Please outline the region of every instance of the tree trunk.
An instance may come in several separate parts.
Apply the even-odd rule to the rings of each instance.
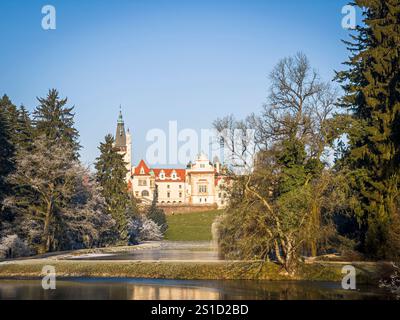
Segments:
[[[50,229],[52,214],[52,203],[53,202],[49,201],[47,207],[45,217],[43,234],[42,241],[42,245],[40,250],[42,254],[43,253],[49,252],[51,248],[51,238]]]

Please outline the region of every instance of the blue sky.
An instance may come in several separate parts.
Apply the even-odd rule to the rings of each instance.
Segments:
[[[36,96],[45,96],[49,88],[56,88],[75,106],[76,126],[80,132],[82,161],[92,163],[98,154],[97,146],[107,133],[114,133],[120,104],[121,103],[126,124],[133,133],[134,163],[143,158],[150,143],[145,140],[147,131],[153,128],[167,129],[169,120],[178,120],[178,129],[191,128],[195,129],[210,128],[214,119],[231,113],[239,117],[258,111],[266,100],[269,83],[268,74],[279,59],[300,51],[307,54],[313,66],[318,69],[325,80],[333,79],[334,71],[342,68],[341,63],[347,59],[348,53],[340,40],[348,38],[348,31],[341,28],[341,9],[349,1],[335,0],[192,1],[114,0],[45,0],[1,0],[0,5],[0,34],[2,45],[0,56],[0,94],[6,93],[16,105],[24,104],[31,111],[37,105]],[[41,27],[41,8],[47,4],[54,5],[57,11],[57,30],[44,31]]]

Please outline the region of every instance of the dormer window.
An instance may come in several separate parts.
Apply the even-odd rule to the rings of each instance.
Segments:
[[[159,177],[162,181],[163,180],[165,179],[165,175],[164,171],[161,171]]]
[[[174,181],[175,179],[176,181],[177,177],[176,171],[173,171],[171,177]]]
[[[141,166],[140,173],[141,174],[145,174],[144,168],[142,167]]]

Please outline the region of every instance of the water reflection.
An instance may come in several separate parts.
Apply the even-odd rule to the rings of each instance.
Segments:
[[[317,299],[391,299],[387,292],[375,287],[362,286],[356,291],[346,291],[341,289],[339,284],[328,282],[295,282],[279,281],[275,282],[263,281],[249,281],[235,280],[231,281],[221,280],[217,281],[195,280],[168,280],[146,279],[94,279],[80,278],[68,280],[57,280],[57,290],[42,290],[41,280],[0,280],[0,299],[74,299],[83,300],[87,299],[116,300],[219,300],[229,299],[231,300],[250,299],[274,300]]]

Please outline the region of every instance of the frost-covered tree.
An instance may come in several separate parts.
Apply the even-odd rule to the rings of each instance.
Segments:
[[[133,238],[136,242],[147,241],[159,241],[163,239],[163,233],[160,226],[152,220],[143,215],[143,216],[137,218],[130,221],[129,226],[129,233],[132,240]]]
[[[3,237],[5,238],[0,239],[0,258],[14,258],[26,256],[29,256],[32,252],[29,248],[26,242],[22,241],[18,236],[14,234],[15,235],[10,235]]]
[[[393,264],[394,269],[394,273],[390,276],[390,279],[386,280],[382,280],[380,283],[380,287],[387,289],[399,299],[400,299],[400,269],[397,265]]]
[[[17,171],[9,177],[13,184],[24,187],[26,192],[15,194],[7,199],[6,204],[16,215],[17,232],[22,236],[39,252],[46,252],[56,250],[64,250],[106,245],[114,243],[118,238],[116,234],[115,222],[108,213],[105,200],[101,194],[99,186],[88,170],[84,168],[76,161],[70,161],[74,153],[69,144],[48,146],[46,138],[42,136],[35,140],[32,152],[22,152],[17,158]]]
[[[76,177],[75,181],[74,192],[67,205],[60,210],[59,225],[60,234],[58,239],[59,243],[59,249],[70,249],[98,247],[114,244],[118,239],[118,234],[116,228],[116,222],[106,210],[106,203],[101,194],[101,189],[94,177],[86,168],[80,168],[79,173]]]
[[[76,177],[83,174],[78,163],[70,160],[73,158],[74,151],[69,144],[61,143],[49,145],[47,138],[44,135],[36,138],[31,152],[25,151],[20,152],[17,158],[17,171],[10,176],[10,182],[17,186],[24,188],[27,192],[20,193],[16,192],[7,202],[10,207],[17,212],[24,225],[20,226],[22,229],[25,227],[32,230],[31,233],[36,237],[29,242],[37,245],[40,252],[47,252],[55,249],[57,234],[59,231],[59,219],[63,208],[68,207],[68,202],[73,196],[75,191]],[[36,229],[40,229],[35,233]]]

